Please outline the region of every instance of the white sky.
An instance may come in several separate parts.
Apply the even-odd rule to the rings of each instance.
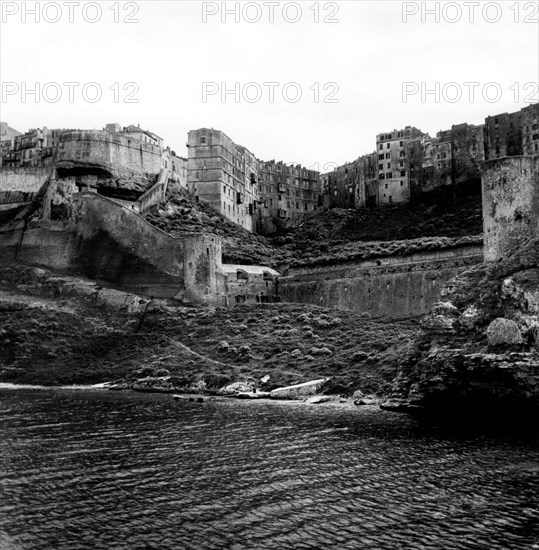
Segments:
[[[186,156],[185,144],[188,130],[206,126],[219,129],[263,159],[296,162],[323,170],[327,163],[341,164],[375,149],[375,134],[413,124],[431,135],[456,123],[481,124],[486,116],[519,109],[539,99],[539,2],[493,1],[485,13],[485,2],[479,2],[472,22],[468,2],[440,2],[441,21],[437,23],[430,14],[421,22],[421,11],[435,8],[435,2],[368,1],[317,2],[321,20],[330,15],[336,5],[338,23],[314,23],[313,0],[298,1],[303,13],[297,24],[284,21],[282,1],[275,9],[275,22],[269,23],[269,8],[260,0],[261,22],[234,21],[234,15],[221,22],[222,4],[233,9],[235,2],[208,2],[179,0],[123,2],[115,3],[121,20],[131,15],[138,23],[115,23],[114,0],[98,2],[103,14],[95,24],[84,21],[98,16],[95,8],[82,0],[72,7],[74,22],[69,22],[69,7],[63,2],[40,2],[41,20],[28,13],[26,22],[22,22],[23,11],[33,9],[36,2],[2,2],[3,18],[0,29],[0,78],[3,86],[0,119],[22,132],[32,127],[102,128],[108,122],[140,125],[157,133],[179,154]],[[263,94],[259,102],[235,101],[231,94],[224,103],[218,95],[202,100],[203,82],[235,84],[258,83]],[[419,92],[402,102],[402,82],[415,82],[417,87],[457,82],[464,96],[454,103],[429,95],[422,103]],[[138,86],[137,103],[115,102],[111,86],[117,82],[124,97],[123,85],[132,81]],[[312,85],[319,82],[321,100],[329,92],[322,89],[329,81],[338,84],[337,103],[315,102]],[[282,100],[283,86],[295,82],[304,93],[300,102],[293,104]],[[98,83],[104,95],[95,104],[83,99],[82,86],[90,82]],[[502,97],[495,99],[496,87],[489,88],[493,102],[484,101],[482,91],[488,82],[495,82]],[[52,99],[59,89],[63,94],[57,103],[47,102],[42,88],[50,82],[59,84],[46,89]],[[40,98],[22,94],[23,82],[29,88],[41,86]],[[202,22],[203,3],[220,11]],[[64,82],[79,82],[72,104]],[[470,101],[465,82],[477,82],[474,101]],[[267,82],[277,82],[275,101],[270,103]],[[253,19],[258,14],[254,1],[246,14]],[[292,4],[284,15],[294,19],[297,12]],[[461,9],[461,20],[453,23],[444,20],[444,15],[454,19]],[[404,24],[402,13],[417,10]],[[453,99],[456,88],[446,90]],[[256,88],[246,90],[254,97]],[[14,95],[5,94],[16,87]]]

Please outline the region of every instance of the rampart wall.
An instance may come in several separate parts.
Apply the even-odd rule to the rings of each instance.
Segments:
[[[326,266],[296,269],[292,269],[287,276],[279,278],[279,297],[286,302],[307,303],[326,307],[354,311],[360,313],[365,312],[375,316],[387,316],[395,318],[413,317],[427,313],[432,305],[440,299],[440,292],[447,281],[471,266],[483,261],[483,250],[481,245],[468,245],[456,248],[418,253],[407,256],[388,256],[365,261],[345,262]]]
[[[137,214],[111,200],[92,192],[77,193],[73,183],[54,181],[50,185],[43,202],[40,219],[29,222],[22,218],[4,227],[0,232],[0,255],[7,261],[16,261],[79,273],[91,278],[104,280],[135,293],[164,298],[176,298],[187,302],[203,304],[222,303],[218,297],[222,292],[217,274],[221,259],[221,244],[218,236],[193,233],[183,238],[175,238],[153,226]]]

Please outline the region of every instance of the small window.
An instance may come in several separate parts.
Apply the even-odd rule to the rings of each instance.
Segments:
[[[206,138],[205,136],[201,136],[200,139],[200,144],[206,144]]]

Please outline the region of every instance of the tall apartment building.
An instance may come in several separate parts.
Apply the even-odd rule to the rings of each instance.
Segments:
[[[32,129],[25,133],[14,136],[12,140],[3,142],[2,151],[2,166],[9,167],[33,167],[46,165],[52,163],[54,155],[54,151],[58,144],[63,130],[53,130],[43,127],[43,128]]]
[[[338,207],[345,208],[356,208],[378,202],[377,165],[377,153],[364,155],[352,162],[347,163],[322,176],[324,192],[324,206],[328,208]]]
[[[487,160],[508,156],[528,155],[539,154],[539,103],[526,107],[514,113],[504,113],[487,117],[485,121],[485,155]]]
[[[259,191],[261,206],[257,227],[257,231],[264,233],[273,231],[277,225],[283,225],[303,219],[306,215],[311,214],[319,208],[321,193],[320,174],[316,171],[310,170],[300,165],[287,165],[281,161],[272,160],[267,162],[260,161],[259,168]]]
[[[207,203],[230,220],[250,231],[255,230],[256,212],[259,203],[258,178],[258,162],[255,156],[246,148],[235,144],[227,135],[218,130],[203,128],[188,132],[188,190],[194,197]]]
[[[403,129],[377,135],[376,139],[378,186],[378,204],[385,204],[405,202],[409,201],[411,194],[410,167],[410,159],[408,153],[409,142],[424,135],[418,128],[407,126]]]

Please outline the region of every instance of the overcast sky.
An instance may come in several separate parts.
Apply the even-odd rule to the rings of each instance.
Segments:
[[[159,134],[178,154],[187,155],[185,144],[188,130],[203,127],[218,128],[263,160],[277,159],[323,169],[330,163],[342,164],[375,149],[375,134],[413,125],[432,135],[457,123],[481,124],[487,115],[517,110],[539,99],[539,30],[537,2],[455,2],[438,2],[440,21],[435,21],[436,2],[364,1],[324,2],[280,2],[272,8],[265,2],[240,2],[240,22],[233,13],[223,14],[223,6],[233,9],[236,2],[166,1],[108,2],[40,2],[40,22],[30,12],[36,2],[3,2],[0,45],[2,91],[0,119],[21,132],[33,127],[101,129],[107,123],[138,124]],[[222,98],[223,82],[232,91],[239,82],[240,98],[231,93]],[[440,93],[421,96],[421,90],[435,90],[438,84]],[[39,85],[39,96],[23,93],[33,88]],[[403,85],[409,93],[404,102]],[[203,86],[209,92],[203,101]],[[92,102],[100,90],[102,98]],[[302,99],[293,102],[299,91]]]

